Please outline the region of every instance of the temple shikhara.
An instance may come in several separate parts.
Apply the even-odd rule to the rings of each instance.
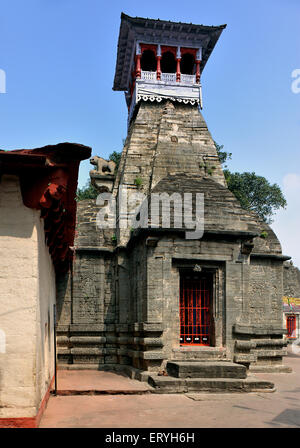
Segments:
[[[58,329],[58,360],[64,368],[97,368],[123,370],[133,377],[150,383],[156,390],[168,392],[209,389],[208,383],[215,389],[225,387],[247,391],[274,387],[271,383],[261,382],[246,374],[258,371],[284,371],[283,356],[286,352],[283,323],[282,299],[283,293],[283,264],[289,257],[282,255],[280,243],[269,226],[252,213],[245,211],[227,187],[214,142],[201,113],[201,75],[225,26],[206,26],[130,17],[122,13],[113,90],[124,91],[128,114],[128,132],[118,169],[99,157],[90,160],[97,169],[91,170],[91,180],[100,192],[111,193],[116,205],[115,227],[100,228],[97,223],[102,208],[101,201],[87,200],[78,203],[75,255],[72,271],[59,280],[57,297],[60,314]],[[172,194],[193,194],[199,193],[204,196],[204,233],[197,239],[186,239],[187,225],[176,225],[175,208]],[[162,215],[163,207],[155,207],[156,226],[144,222],[140,227],[129,224],[148,208],[150,222],[153,194],[170,198],[170,221],[165,223]],[[134,201],[129,200],[126,209],[122,210],[124,189],[129,194],[143,195],[148,204],[137,213]]]
[[[56,302],[57,320],[57,360],[59,369],[96,369],[122,372],[151,386],[153,393],[171,393],[209,391],[273,391],[276,385],[255,376],[255,372],[289,372],[283,361],[288,338],[296,334],[296,321],[300,316],[290,307],[283,316],[283,296],[300,297],[300,277],[282,252],[280,242],[270,227],[253,213],[243,209],[227,186],[215,144],[203,116],[201,76],[226,25],[209,26],[131,17],[122,13],[117,52],[113,91],[124,91],[127,110],[128,132],[119,164],[103,159],[100,154],[91,158],[91,181],[101,196],[77,202],[76,229],[75,224],[76,205],[74,201],[79,161],[91,156],[90,148],[68,143],[36,150],[0,152],[0,246],[11,250],[9,257],[0,255],[0,282],[5,272],[5,285],[10,291],[4,300],[6,314],[0,328],[5,333],[7,350],[0,356],[0,419],[25,418],[37,421],[54,376],[52,307]],[[192,198],[190,213],[195,213],[196,197],[202,198],[201,233],[191,235],[190,219],[178,219],[187,198]],[[26,398],[7,393],[7,387],[21,391],[22,376],[14,377],[16,370],[26,373]],[[22,344],[23,330],[26,334],[29,361],[15,356]],[[15,277],[26,277],[26,286],[13,301]],[[23,328],[25,312],[17,311],[19,299],[24,306],[30,301],[33,310]],[[101,222],[108,200],[115,215]],[[24,267],[18,267],[10,260],[10,256],[24,259]],[[124,208],[124,191],[129,199]],[[23,230],[17,229],[16,215]],[[30,269],[28,256],[35,267]]]

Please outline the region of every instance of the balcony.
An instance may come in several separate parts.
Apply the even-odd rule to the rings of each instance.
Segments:
[[[142,69],[141,74],[141,79],[145,81],[156,81],[157,79],[157,72],[149,71],[143,71]]]
[[[167,84],[177,84],[181,85],[184,84],[191,85],[196,84],[196,75],[181,74],[180,77],[180,82],[176,82],[176,73],[161,73],[161,79],[157,81],[157,72],[151,71],[143,71],[142,69],[141,74],[141,78],[139,78],[143,81],[157,82],[158,83],[163,82]]]
[[[198,105],[202,110],[202,100],[201,83],[196,81],[196,75],[180,74],[180,81],[176,81],[176,73],[161,73],[161,79],[157,81],[157,71],[149,71],[141,70],[140,77],[136,78],[133,90],[127,101],[129,107],[128,114],[128,127],[137,104],[141,101],[160,102],[165,99],[168,99],[185,104]]]

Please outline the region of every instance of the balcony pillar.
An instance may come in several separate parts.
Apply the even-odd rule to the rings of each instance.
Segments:
[[[199,48],[196,55],[196,83],[200,83],[200,66],[202,55],[202,48]]]
[[[136,64],[135,77],[137,78],[141,78],[141,47],[139,43],[137,41],[136,48]]]
[[[161,68],[160,64],[161,58],[161,47],[158,43],[157,48],[156,54],[157,66],[157,80],[161,80]]]
[[[180,68],[180,64],[181,58],[177,58],[177,62],[176,77],[176,81],[179,82],[180,82],[181,76]]]
[[[156,57],[157,61],[157,80],[160,80],[161,78],[161,65],[160,67],[161,56],[158,56]]]
[[[200,65],[201,61],[200,60],[196,60],[196,83],[200,83]]]
[[[136,78],[141,78],[141,55],[137,55],[136,58]]]
[[[181,54],[180,47],[177,47],[176,62],[177,60],[176,75],[176,81],[179,82],[180,82],[181,77],[180,64],[181,58]]]

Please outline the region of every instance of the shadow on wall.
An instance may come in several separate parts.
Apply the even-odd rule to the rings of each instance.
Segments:
[[[3,175],[0,179],[0,214],[1,218],[0,225],[0,241],[2,237],[31,238],[33,233],[35,223],[34,218],[37,211],[29,208],[24,205],[19,182],[18,176],[8,175]]]
[[[8,226],[3,227],[3,223],[1,222],[0,231],[0,240],[2,236],[3,237],[7,237],[22,238],[30,239],[32,236],[34,225],[33,227],[33,224],[31,229],[26,228],[22,228],[22,226],[21,225],[15,226],[14,225]],[[3,221],[2,216],[1,217],[1,221],[2,221]]]
[[[71,273],[70,271],[66,273],[58,273],[56,276],[56,315],[57,313],[56,319],[58,323],[64,324],[66,322],[61,322],[61,317],[63,310],[64,305],[65,307],[65,298],[70,304],[72,295],[71,290],[72,285],[71,284]],[[70,312],[68,324],[72,323],[71,320],[71,312]]]

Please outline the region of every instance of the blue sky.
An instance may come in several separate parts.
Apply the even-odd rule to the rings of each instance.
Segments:
[[[7,0],[1,2],[0,19],[0,68],[6,72],[6,94],[0,94],[0,149],[31,148],[64,141],[78,142],[93,147],[93,153],[106,157],[113,151],[122,149],[122,139],[126,137],[126,123],[127,113],[123,92],[112,92],[121,10],[130,15],[210,25],[228,24],[205,68],[202,77],[204,109],[203,114],[214,139],[234,156],[228,168],[238,171],[254,171],[282,187],[289,203],[287,210],[277,213],[273,227],[281,240],[284,254],[292,255],[296,264],[300,266],[299,211],[300,183],[300,95],[292,92],[292,71],[300,67],[300,4],[299,0],[190,0],[186,2],[174,0],[140,2],[136,1],[68,0]],[[86,183],[91,166],[86,160],[80,168],[79,185]]]

